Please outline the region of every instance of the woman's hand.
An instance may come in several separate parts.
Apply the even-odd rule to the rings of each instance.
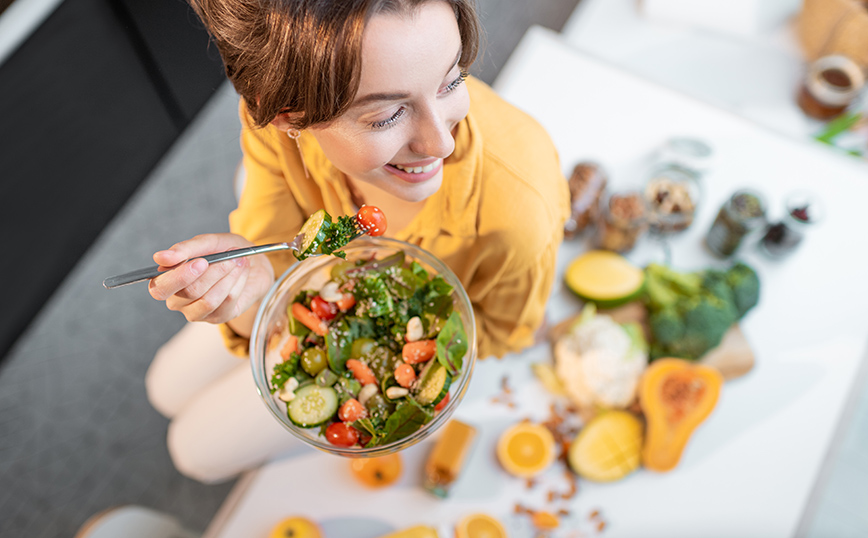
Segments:
[[[217,324],[233,320],[258,304],[274,281],[273,269],[265,254],[239,258],[209,265],[205,260],[195,257],[254,245],[239,235],[225,233],[200,235],[154,254],[153,260],[161,266],[170,267],[189,260],[182,265],[151,280],[149,284],[149,292],[155,300],[165,301],[168,309],[181,312],[188,321],[204,321]],[[249,335],[250,327],[245,327],[252,318],[234,329],[244,336]]]

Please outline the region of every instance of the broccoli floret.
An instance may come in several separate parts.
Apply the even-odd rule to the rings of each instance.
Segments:
[[[726,272],[725,279],[732,291],[738,319],[742,317],[753,307],[758,303],[760,285],[758,276],[754,270],[749,266],[741,262],[733,266]]]
[[[672,343],[678,340],[683,336],[685,327],[683,319],[676,309],[672,307],[668,307],[654,313],[649,316],[649,324],[655,341],[664,346]]]
[[[691,296],[701,292],[702,277],[695,273],[682,273],[665,266],[652,263],[645,268],[646,278],[645,284],[646,288],[646,298],[648,306],[653,310],[657,310],[674,306],[676,302],[686,296]]]
[[[735,309],[736,307],[734,294],[729,284],[726,280],[726,272],[711,269],[704,272],[703,277],[703,282],[702,287],[704,291],[718,298],[723,301],[728,303]]]
[[[690,301],[684,313],[684,335],[674,346],[682,348],[686,358],[693,359],[698,359],[706,352],[720,344],[723,337],[737,318],[737,314],[732,304],[710,294],[705,294]]]

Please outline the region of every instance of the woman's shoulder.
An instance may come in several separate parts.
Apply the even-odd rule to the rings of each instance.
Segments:
[[[509,231],[507,235],[527,245],[551,242],[552,231],[561,230],[569,211],[569,193],[566,180],[561,170],[556,148],[543,127],[530,116],[504,100],[485,84],[474,79],[470,87],[472,99],[471,114],[482,139],[482,168],[480,208],[480,225],[489,229]]]
[[[490,86],[475,78],[468,78],[468,86],[471,97],[470,113],[482,135],[486,152],[517,163],[522,159],[536,156],[535,160],[546,159],[540,164],[558,167],[557,154],[553,141],[542,125],[530,115],[508,102],[495,92]],[[537,155],[541,151],[543,155]]]

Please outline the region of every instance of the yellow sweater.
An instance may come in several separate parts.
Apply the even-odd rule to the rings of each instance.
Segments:
[[[482,82],[469,77],[467,81],[471,99],[470,113],[458,126],[455,152],[445,160],[442,185],[408,226],[392,236],[418,245],[442,259],[462,282],[473,305],[477,322],[479,357],[521,350],[532,343],[535,330],[540,326],[553,281],[557,249],[562,239],[563,225],[569,214],[569,193],[553,143],[540,124],[503,100]],[[292,240],[308,215],[323,207],[331,216],[355,213],[345,176],[326,159],[313,136],[302,134],[299,140],[310,177],[306,177],[296,144],[285,133],[270,125],[262,129],[253,128],[243,103],[240,111],[243,127],[241,137],[247,181],[237,209],[230,216],[230,229],[257,244]],[[246,355],[248,343],[223,325],[223,332],[230,350],[239,355]],[[269,255],[278,277],[295,261],[287,251]]]

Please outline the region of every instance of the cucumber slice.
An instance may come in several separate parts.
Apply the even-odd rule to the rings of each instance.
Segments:
[[[328,232],[332,225],[332,221],[330,216],[326,211],[321,209],[312,214],[303,225],[299,233],[302,239],[299,249],[295,254],[297,259],[303,260],[317,253],[321,244],[327,239]]]
[[[296,390],[296,397],[287,405],[287,413],[289,418],[294,424],[303,428],[309,428],[318,426],[330,420],[338,410],[338,397],[336,391],[330,387],[322,387],[316,384],[310,384]]]
[[[436,359],[431,359],[431,363],[424,368],[420,376],[417,392],[413,397],[419,404],[424,405],[435,404],[442,400],[448,392],[452,381],[452,377],[442,365]]]
[[[288,329],[290,334],[296,336],[300,339],[310,333],[310,329],[309,329],[300,322],[294,318],[291,312],[291,303],[288,309]]]

